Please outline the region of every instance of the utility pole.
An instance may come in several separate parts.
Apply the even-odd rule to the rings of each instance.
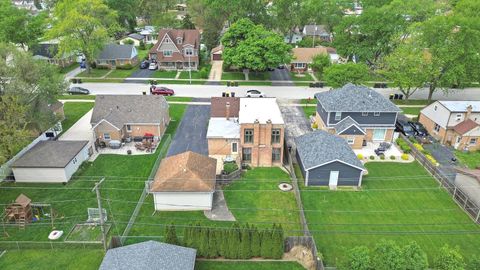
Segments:
[[[189,80],[190,84],[192,84],[191,71],[191,57],[190,54],[188,60],[189,58]]]
[[[101,230],[102,236],[102,241],[104,249],[105,252],[107,249],[107,243],[104,225],[104,220],[102,208],[101,203],[101,199],[99,187],[101,184],[105,179],[106,178],[102,178],[100,182],[97,182],[92,190],[92,192],[95,191],[96,193],[97,200],[99,213],[100,223]]]

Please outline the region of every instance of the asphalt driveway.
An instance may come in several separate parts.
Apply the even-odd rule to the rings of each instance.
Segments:
[[[155,72],[155,70],[143,69],[138,69],[138,70],[132,73],[129,77],[130,78],[151,78],[153,73]]]
[[[210,114],[210,105],[189,105],[186,110],[182,120],[179,126],[168,151],[167,156],[175,155],[187,151],[191,151],[208,156],[208,145],[206,136]]]
[[[424,144],[423,147],[430,152],[433,157],[438,161],[440,165],[439,168],[447,177],[453,184],[453,180],[454,182],[456,172],[454,168],[457,164],[455,158],[454,151],[450,148],[434,141],[432,144]]]
[[[276,69],[270,72],[270,78],[272,82],[272,86],[294,86],[294,84],[291,79],[288,69],[284,68],[285,69],[280,69],[276,68]]]
[[[293,101],[279,100],[280,110],[282,114],[285,124],[285,138],[288,146],[295,147],[294,138],[305,134],[312,131],[311,126],[309,120],[305,116],[302,107],[292,106],[289,103]]]

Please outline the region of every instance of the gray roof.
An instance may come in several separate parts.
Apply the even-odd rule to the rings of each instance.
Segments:
[[[363,169],[364,167],[351,148],[348,144],[345,139],[342,138],[322,130],[318,130],[295,138],[295,140],[297,151],[305,170],[337,160]]]
[[[128,37],[138,40],[142,40],[146,37],[145,36],[137,33],[132,33],[128,35]]]
[[[103,119],[120,129],[126,124],[141,124],[162,124],[162,119],[168,112],[168,104],[163,96],[153,95],[97,95],[95,101],[95,106],[92,114],[91,123],[93,125],[97,124]]]
[[[88,141],[41,141],[25,153],[11,165],[12,167],[23,168],[65,168],[70,161],[87,145]]]
[[[99,270],[144,270],[148,269],[161,270],[193,270],[195,265],[196,251],[195,249],[182,247],[174,245],[152,241],[148,241],[108,250],[100,266]]]
[[[306,35],[311,36],[323,36],[330,35],[329,30],[328,32],[325,25],[305,25],[304,27],[304,31]],[[317,29],[314,28],[316,27]]]
[[[366,131],[361,128],[359,123],[349,116],[347,116],[347,117],[343,119],[335,125],[335,129],[337,133],[338,133],[347,129],[353,125],[354,125],[360,130],[365,133],[365,132]]]
[[[331,112],[402,112],[399,108],[389,100],[374,90],[364,86],[354,85],[349,83],[341,88],[335,89],[328,91],[315,94],[316,98],[326,111]]]
[[[134,49],[134,45],[107,44],[101,52],[97,58],[98,59],[112,60],[117,59],[131,59],[132,57],[132,50]]]

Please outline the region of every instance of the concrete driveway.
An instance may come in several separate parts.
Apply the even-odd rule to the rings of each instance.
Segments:
[[[296,101],[292,100],[277,100],[280,106],[280,110],[282,114],[285,124],[286,129],[285,132],[285,138],[288,146],[295,147],[294,138],[305,134],[312,131],[311,126],[309,120],[305,117],[302,107],[290,106],[288,104]]]
[[[72,126],[65,132],[60,136],[59,140],[74,140],[72,141],[86,140],[90,142],[92,142],[94,137],[93,132],[91,128],[90,122],[93,111],[93,109],[88,112],[82,117]]]
[[[144,69],[138,69],[138,70],[132,73],[129,77],[130,78],[151,78],[154,72],[155,72],[154,70]]]
[[[182,120],[178,128],[168,151],[167,156],[175,155],[187,151],[191,151],[208,156],[208,145],[206,136],[210,114],[210,105],[189,105],[186,110]]]
[[[290,73],[289,73],[288,69],[284,68],[285,69],[280,69],[276,68],[275,70],[270,72],[270,77],[272,82],[272,86],[294,86],[294,84],[291,79]]]

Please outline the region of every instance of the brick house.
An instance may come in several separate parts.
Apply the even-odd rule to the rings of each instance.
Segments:
[[[392,142],[394,135],[395,125],[398,114],[401,110],[397,106],[377,92],[367,87],[348,84],[341,88],[335,89],[325,92],[315,94],[317,105],[315,121],[319,128],[344,138],[353,149],[360,149],[368,143],[375,142]]]
[[[303,73],[311,69],[310,66],[313,62],[313,58],[317,55],[329,55],[332,62],[335,62],[338,58],[337,54],[335,49],[330,47],[319,46],[314,48],[292,48],[293,58],[290,63],[290,70],[294,72],[299,72]]]
[[[63,68],[72,65],[74,62],[75,64],[76,56],[74,53],[65,53],[60,56],[58,54],[58,41],[55,40],[51,41],[40,42],[39,44],[33,45],[31,49],[34,59],[39,60],[45,61],[51,64],[56,65]]]
[[[158,69],[163,70],[178,70],[191,68],[193,70],[197,70],[199,65],[200,41],[200,31],[193,29],[160,29],[158,36],[158,42],[149,50],[149,58],[156,61],[158,64]]]
[[[125,141],[126,140],[139,140],[145,137],[153,137],[154,140],[160,140],[164,133],[170,121],[168,104],[163,96],[141,95],[97,95],[95,101],[95,106],[92,114],[91,123],[96,142],[108,142],[111,140]]]
[[[471,151],[480,150],[480,101],[437,101],[420,110],[419,122],[424,125],[426,129],[432,136],[443,144],[452,146],[458,150],[466,150]]]
[[[138,52],[134,45],[107,44],[97,57],[95,61],[96,65],[100,67],[105,67],[111,69],[127,65],[135,66],[138,62]]]

